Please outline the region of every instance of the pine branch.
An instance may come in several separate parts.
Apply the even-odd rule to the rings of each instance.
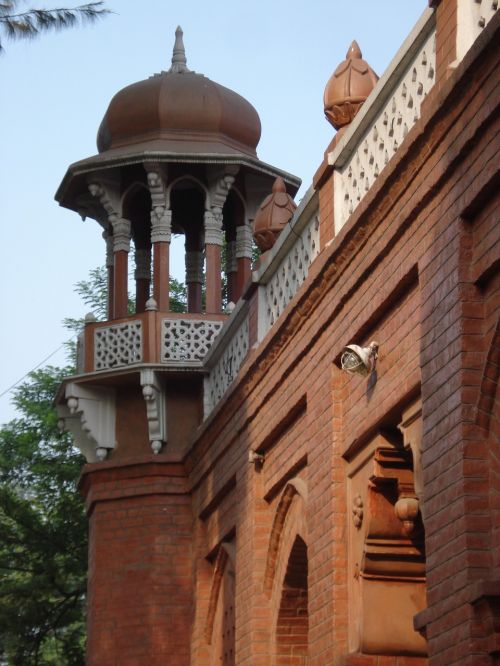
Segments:
[[[72,8],[56,8],[48,10],[34,9],[18,13],[12,13],[17,3],[11,0],[10,2],[5,1],[0,3],[0,27],[9,39],[33,39],[48,30],[61,30],[73,27],[78,24],[94,23],[105,15],[111,13],[109,9],[105,8],[102,0],[85,4]],[[4,50],[0,40],[0,51]]]

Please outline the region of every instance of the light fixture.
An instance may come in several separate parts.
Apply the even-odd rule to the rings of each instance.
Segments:
[[[367,376],[374,370],[376,360],[378,356],[378,343],[372,341],[368,347],[363,347],[356,345],[347,345],[342,352],[341,361],[341,365],[342,369],[351,374],[357,374],[363,376]]]

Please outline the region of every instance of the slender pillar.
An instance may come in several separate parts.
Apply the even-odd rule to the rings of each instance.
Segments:
[[[107,281],[107,319],[110,320],[114,318],[114,266],[113,243],[113,238],[111,230],[105,230],[102,235],[106,243],[106,259]]]
[[[222,235],[222,212],[220,208],[214,207],[212,211],[205,211],[205,242],[206,264],[206,312],[213,314],[221,312],[221,257]]]
[[[245,286],[251,278],[252,246],[252,232],[250,224],[244,224],[236,228],[236,250],[237,272],[236,300],[240,298]]]
[[[128,256],[130,248],[131,225],[130,221],[111,215],[110,219],[113,229],[114,272],[114,319],[126,317],[128,313]]]
[[[236,246],[236,241],[228,241],[226,247],[226,261],[227,291],[227,301],[235,303],[239,297],[237,285],[237,269]]]
[[[169,255],[171,236],[171,211],[167,209],[167,205],[164,181],[158,171],[149,171],[147,176],[152,199],[151,222],[151,239],[153,247],[153,296],[158,305],[158,310],[165,312],[169,310]]]
[[[196,250],[186,250],[186,279],[188,303],[188,313],[202,313],[202,292],[204,255],[202,251]]]
[[[136,313],[143,312],[145,311],[146,302],[149,298],[151,274],[151,251],[147,248],[136,248],[135,253],[135,258],[136,268],[135,272],[136,290]]]

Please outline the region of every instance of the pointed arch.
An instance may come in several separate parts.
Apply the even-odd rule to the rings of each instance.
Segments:
[[[281,539],[285,521],[290,509],[295,496],[298,495],[307,503],[307,484],[301,479],[297,477],[287,483],[281,495],[275,514],[271,531],[266,562],[266,567],[264,577],[264,590],[269,598],[271,595],[275,578]]]
[[[213,630],[215,617],[220,591],[225,570],[229,561],[234,571],[235,563],[235,548],[233,544],[228,542],[224,542],[220,544],[214,565],[207,615],[205,626],[205,637],[208,644],[210,645],[212,641]]]
[[[209,207],[209,194],[208,190],[206,186],[202,181],[195,177],[189,174],[183,174],[172,181],[167,187],[166,192],[166,196],[167,204],[170,208],[171,204],[171,195],[173,190],[175,190],[178,185],[184,181],[187,181],[192,183],[199,189],[203,192],[204,196],[204,203],[206,211]]]

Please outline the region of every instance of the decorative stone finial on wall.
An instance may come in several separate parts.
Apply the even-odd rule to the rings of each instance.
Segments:
[[[378,81],[378,77],[366,61],[362,59],[362,54],[357,42],[353,41],[346,55],[346,60],[340,63],[327,83],[324,94],[324,109],[327,120],[338,130],[351,122]]]
[[[272,248],[278,236],[284,227],[293,215],[296,208],[296,205],[291,196],[287,194],[285,184],[282,178],[278,176],[275,181],[272,188],[272,193],[268,195],[259,208],[255,217],[253,231],[254,238],[259,248],[264,252]]]

